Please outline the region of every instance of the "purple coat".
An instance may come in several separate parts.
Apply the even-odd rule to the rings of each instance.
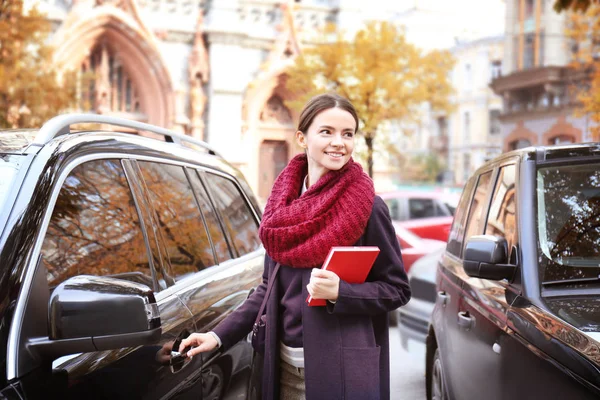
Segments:
[[[329,399],[334,400],[388,400],[390,396],[389,326],[387,313],[407,303],[410,298],[410,290],[402,262],[400,249],[390,217],[388,208],[380,197],[376,197],[371,215],[364,233],[355,245],[378,246],[381,250],[364,284],[351,284],[341,281],[337,303],[322,307],[309,307],[304,303],[302,310],[306,392],[307,400]],[[263,276],[263,282],[245,303],[218,325],[214,330],[221,339],[223,348],[227,349],[242,339],[251,331],[265,293],[268,279],[276,263],[267,255]],[[262,399],[275,400],[279,398],[279,340],[277,328],[280,324],[278,307],[281,296],[275,284],[267,304],[267,330],[262,382]],[[303,297],[309,296],[306,287],[309,281],[311,269],[306,267],[303,272]]]

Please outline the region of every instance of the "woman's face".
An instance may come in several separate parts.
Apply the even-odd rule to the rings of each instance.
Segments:
[[[308,161],[309,173],[311,177],[317,176],[320,177],[330,170],[339,170],[348,162],[352,154],[354,147],[354,139],[356,127],[356,123],[352,115],[348,112],[339,108],[331,108],[323,111],[316,115],[307,132],[303,133],[299,131],[296,134],[297,139],[300,146],[306,149]]]

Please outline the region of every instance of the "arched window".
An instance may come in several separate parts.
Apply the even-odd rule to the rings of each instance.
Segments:
[[[136,88],[120,58],[118,53],[105,43],[99,43],[94,47],[89,56],[83,61],[81,68],[79,97],[80,101],[80,108],[86,111],[94,111],[100,113],[113,112],[136,113],[143,112]]]
[[[574,143],[575,139],[570,135],[564,134],[559,134],[561,135],[554,136],[548,139],[548,144],[551,145],[565,144]]]
[[[525,139],[517,139],[519,140],[515,140],[509,143],[509,150],[514,150],[526,147],[531,146],[531,142],[529,140]]]

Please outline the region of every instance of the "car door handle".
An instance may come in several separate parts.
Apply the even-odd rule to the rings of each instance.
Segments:
[[[462,311],[458,313],[458,326],[466,330],[470,330],[474,325],[475,321],[474,317],[470,316],[468,312],[466,311]]]
[[[450,297],[445,291],[438,291],[437,295],[437,299],[438,303],[444,306],[449,303]]]

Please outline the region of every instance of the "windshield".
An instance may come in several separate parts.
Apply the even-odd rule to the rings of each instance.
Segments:
[[[579,164],[581,165],[556,166],[537,169],[537,222],[539,238],[539,256],[541,278],[544,283],[568,280],[597,280],[600,270],[600,164]]]
[[[25,157],[20,155],[12,155],[0,154],[0,214],[3,213],[4,204],[10,192],[15,177]],[[0,225],[0,231],[2,231],[2,227]]]

